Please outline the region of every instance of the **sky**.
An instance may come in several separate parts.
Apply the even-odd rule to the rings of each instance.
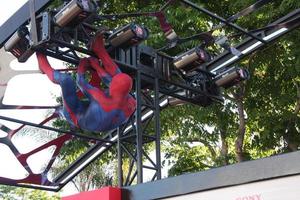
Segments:
[[[0,7],[0,14],[1,12],[0,19],[0,23],[1,25],[16,11],[23,5],[25,4],[27,0],[8,0],[10,1],[5,1],[5,7],[2,2],[2,5]]]

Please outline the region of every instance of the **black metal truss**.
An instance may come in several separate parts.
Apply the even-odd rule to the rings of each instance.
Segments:
[[[50,131],[58,132],[59,133],[71,135],[79,138],[84,139],[88,141],[94,141],[104,143],[113,144],[114,142],[109,141],[111,140],[106,140],[104,139],[91,136],[84,135],[73,131],[67,131],[43,125],[41,125],[25,121],[12,118],[3,116],[0,115],[0,120],[2,120],[11,122],[21,124],[27,126],[38,128]]]
[[[30,13],[30,2],[28,1],[8,20],[1,26],[0,33],[0,48],[2,48],[4,44],[10,37],[10,36],[14,34],[18,28],[25,24],[27,24],[31,14]],[[35,1],[35,11],[36,15],[38,14],[46,8],[52,3],[52,0],[37,0],[39,1]]]
[[[126,124],[119,128],[108,133],[103,139],[111,141],[113,143],[97,143],[71,165],[55,178],[55,182],[62,187],[79,173],[89,164],[99,157],[117,143],[118,151],[118,165],[119,185],[130,185],[135,179],[139,183],[143,183],[143,171],[145,168],[154,170],[153,179],[161,179],[160,154],[160,124],[159,114],[160,110],[168,105],[168,100],[166,96],[159,93],[158,63],[153,66],[144,66],[148,69],[143,71],[143,65],[139,61],[140,55],[145,54],[145,49],[137,47],[133,47],[127,50],[117,49],[115,53],[114,52],[117,63],[122,64],[123,70],[133,75],[135,83],[135,94],[137,101],[137,108],[135,113]],[[155,159],[152,159],[143,148],[144,144],[155,143]],[[123,159],[128,158],[130,159],[130,169],[126,175],[122,174]],[[143,164],[147,159],[152,166],[146,166]],[[149,127],[152,120],[154,123],[154,127]],[[147,133],[150,129],[150,134]]]
[[[148,169],[154,171],[154,174],[151,180],[161,179],[161,166],[160,143],[160,120],[159,116],[160,110],[159,82],[157,77],[149,77],[153,79],[152,84],[154,82],[152,90],[142,90],[142,85],[145,84],[143,77],[148,75],[139,70],[136,73],[135,86],[137,105],[137,109],[134,117],[129,120],[129,123],[133,131],[127,132],[128,126],[124,126],[118,129],[118,168],[119,186],[127,186],[132,184],[135,179],[137,183],[144,183],[144,169]],[[154,143],[155,159],[151,158],[148,154],[145,148],[148,143]],[[128,160],[129,168],[125,175],[123,169],[124,169],[123,165],[125,160]],[[149,162],[150,166],[143,164],[147,161]],[[145,110],[143,115],[142,110]]]
[[[300,25],[300,9],[297,9],[292,12],[270,24],[264,28],[258,30],[254,33],[259,36],[268,43],[262,43],[250,37],[245,39],[239,44],[235,48],[242,53],[240,56],[236,56],[231,53],[227,51],[220,55],[210,62],[203,66],[209,71],[215,73],[220,69],[226,68],[238,62],[246,56],[258,50],[275,41],[284,35],[299,27]]]
[[[153,88],[153,78],[155,82],[159,81],[159,92],[163,94],[159,99],[160,109],[161,109],[169,105],[164,103],[168,98],[166,96],[171,96],[186,101],[191,100],[187,98],[187,88],[195,92],[204,92],[202,91],[197,91],[197,89],[188,87],[188,86],[172,82],[166,78],[170,71],[170,62],[172,58],[158,54],[156,57],[156,63],[158,64],[158,68],[155,72],[153,65],[143,65],[143,63],[136,63],[139,65],[135,66],[133,57],[135,56],[139,57],[140,55],[145,56],[145,50],[151,56],[153,51],[148,51],[150,47],[141,47],[139,51],[135,46],[126,50],[116,49],[114,54],[116,62],[121,66],[121,68],[129,73],[134,73],[137,77],[137,70],[143,71],[138,73],[141,79],[141,83],[152,83]],[[62,187],[94,160],[99,157],[105,152],[109,150],[112,146],[106,145],[96,144],[84,154],[54,180],[59,183],[60,183]],[[140,173],[138,176],[138,167],[126,174],[125,181],[121,166],[118,173],[119,177],[119,185],[128,185],[134,181],[134,178],[139,177],[138,181],[142,181],[143,172],[141,172],[143,158],[142,160],[140,151],[139,157],[140,155],[139,162],[137,162],[136,148],[137,149],[141,150],[141,148],[136,146],[133,151],[125,152],[130,154],[125,157],[128,158],[132,158],[133,162],[130,163],[130,168],[134,168],[133,165],[139,165]],[[112,141],[117,141],[118,149],[118,165],[123,166],[123,160],[119,158],[124,158],[124,149],[121,144],[125,142],[126,137],[133,136],[137,141],[137,135],[134,135],[135,130],[132,125],[128,125],[123,131],[120,129],[112,131],[106,135],[103,139],[109,139]],[[281,23],[295,14],[292,13],[299,13],[295,11],[273,23],[274,24]],[[152,111],[142,106],[140,107],[142,116]],[[153,113],[142,118],[142,124],[147,122],[148,118],[152,118]],[[224,59],[226,55],[232,55],[228,52],[217,59]],[[136,118],[132,118],[130,122],[134,124]],[[283,35],[284,34],[277,34],[276,39]],[[249,53],[253,52],[257,49],[251,49]],[[156,123],[157,131],[160,123]],[[156,178],[159,179],[159,171]],[[165,86],[170,84],[171,88]],[[288,29],[287,32],[289,32],[293,29]],[[237,63],[237,60],[230,64]],[[119,141],[119,136],[123,136]],[[269,29],[271,32],[276,30]],[[136,60],[140,60],[138,57]],[[165,85],[161,83],[167,83]],[[195,101],[190,103],[196,103]]]
[[[109,52],[124,72],[131,74],[135,81],[135,93],[137,100],[137,109],[135,115],[133,115],[126,125],[110,132],[88,150],[66,169],[55,178],[54,182],[59,187],[54,189],[49,188],[46,190],[51,190],[58,191],[88,165],[116,144],[118,149],[119,181],[119,186],[129,185],[135,181],[138,183],[144,182],[143,177],[143,169],[150,169],[154,171],[152,180],[161,178],[160,137],[160,126],[159,113],[161,109],[167,106],[168,96],[174,97],[181,100],[203,106],[203,102],[199,102],[199,98],[206,97],[215,101],[222,101],[221,96],[197,88],[187,84],[186,82],[174,81],[170,78],[173,58],[169,56],[160,54],[150,47],[142,46],[125,49],[115,49]],[[86,48],[82,48],[80,44],[86,44],[88,40],[98,28],[84,23],[72,30],[72,36],[73,43],[64,37],[64,33],[70,33],[69,29],[63,29],[53,32],[49,13],[40,13],[52,1],[48,0],[35,1],[35,6],[37,23],[41,28],[39,34],[40,40],[34,50],[43,52],[47,55],[70,63],[77,64],[80,58],[79,54],[90,55],[94,54]],[[224,53],[203,67],[215,73],[220,65],[224,68],[237,62],[245,56],[273,41],[288,32],[299,26],[299,9],[269,25],[269,28],[255,33],[248,32],[234,24],[210,12],[187,0],[180,1],[224,23],[249,36],[249,37],[236,47],[243,55],[233,60],[234,55],[229,52]],[[0,41],[1,45],[22,25],[30,19],[29,2],[18,11],[18,15],[16,15],[2,26],[0,32]],[[151,143],[155,145],[155,159],[153,159],[145,152],[145,145]],[[125,175],[123,172],[123,161],[129,159],[129,170]],[[273,36],[282,26],[273,26],[286,23],[288,29]],[[150,166],[144,165],[145,161],[149,162]],[[28,123],[19,121],[24,124],[33,125]],[[19,20],[20,15],[24,21]],[[37,186],[31,186],[34,188],[40,188]],[[258,46],[252,47],[255,43]]]

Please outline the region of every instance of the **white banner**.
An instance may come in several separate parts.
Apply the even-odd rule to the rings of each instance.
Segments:
[[[247,184],[236,186],[213,190],[197,193],[170,198],[165,199],[168,200],[300,200],[300,175],[295,176],[277,179]],[[176,188],[173,189],[176,190]]]

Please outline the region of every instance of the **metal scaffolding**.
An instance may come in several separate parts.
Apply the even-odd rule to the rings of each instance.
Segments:
[[[25,180],[15,180],[0,178],[0,183],[9,185],[58,191],[63,187],[87,166],[113,147],[117,147],[118,171],[118,186],[128,186],[134,183],[144,183],[144,170],[150,170],[153,175],[151,181],[161,179],[161,153],[160,142],[161,138],[160,111],[170,105],[170,98],[184,102],[192,103],[201,106],[207,106],[214,102],[219,102],[224,99],[217,88],[212,88],[210,83],[213,77],[218,74],[220,70],[232,65],[251,53],[277,39],[287,33],[300,26],[300,8],[294,11],[272,23],[263,29],[252,32],[244,29],[233,23],[234,19],[242,14],[238,14],[229,19],[225,19],[187,0],[181,0],[182,3],[221,22],[221,26],[228,26],[249,37],[234,47],[242,54],[234,56],[231,51],[226,51],[211,61],[203,64],[197,69],[195,74],[187,78],[193,80],[199,78],[197,82],[192,84],[186,80],[179,82],[171,79],[171,73],[174,69],[173,62],[174,58],[145,45],[133,46],[126,48],[109,49],[109,52],[123,72],[130,74],[133,78],[135,87],[132,93],[138,102],[135,114],[123,126],[109,132],[102,137],[93,137],[80,134],[73,131],[60,130],[45,126],[46,121],[36,124],[1,116],[0,119],[21,124],[20,129],[11,130],[0,124],[0,129],[8,133],[7,137],[0,140],[0,142],[14,148],[9,141],[13,135],[26,125],[48,130],[71,136],[63,139],[64,142],[75,137],[94,142],[90,148],[75,161],[51,181],[31,181],[38,176],[45,179],[48,174],[48,168],[46,174],[42,173]],[[52,25],[51,13],[42,11],[52,2],[48,0],[31,1],[26,4],[0,28],[0,48],[4,45],[17,29],[25,24],[31,19],[38,23],[42,37],[34,42],[31,50],[41,52],[47,55],[72,64],[78,64],[81,56],[94,56],[93,52],[82,46],[82,43],[87,43],[90,38],[82,36],[87,32],[96,31],[98,28],[84,22],[72,30],[72,44],[69,38],[62,37],[65,31],[71,31],[62,29],[53,33],[53,26],[57,29],[57,25]],[[0,109],[57,108],[55,107],[34,107],[3,105],[1,100]],[[124,17],[141,15],[141,13],[122,15],[108,15],[104,17]],[[154,147],[154,156],[149,155],[148,146]],[[35,15],[30,15],[29,8],[36,10]],[[61,140],[55,143],[55,145],[60,147]],[[159,10],[166,9],[167,4]],[[126,172],[124,165],[129,166]],[[58,154],[51,158],[55,160]],[[39,34],[32,31],[33,35]],[[20,156],[17,151],[16,157]]]

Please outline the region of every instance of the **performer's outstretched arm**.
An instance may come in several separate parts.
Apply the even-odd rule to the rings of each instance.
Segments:
[[[55,82],[54,74],[54,70],[49,63],[47,59],[46,55],[42,54],[43,53],[36,52],[37,60],[38,60],[39,68],[43,73],[45,73],[52,82],[58,84],[56,80]]]

